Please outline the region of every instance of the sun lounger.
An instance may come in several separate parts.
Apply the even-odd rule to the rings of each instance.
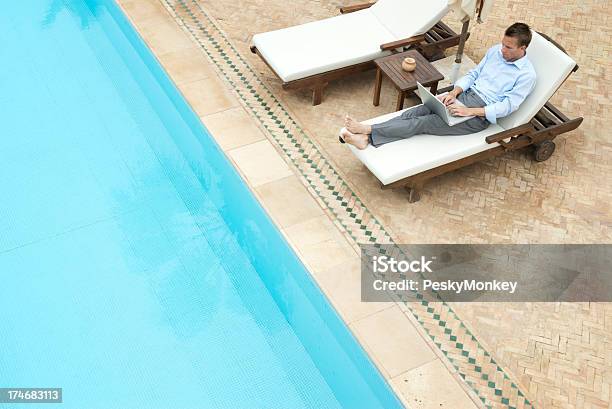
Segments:
[[[535,161],[543,161],[549,158],[555,149],[554,138],[563,133],[576,129],[584,118],[569,119],[548,101],[569,75],[578,69],[576,62],[568,56],[564,49],[547,36],[534,32],[531,44],[528,48],[528,55],[536,71],[537,79],[535,88],[516,111],[480,132],[468,135],[456,136],[419,135],[375,148],[370,145],[363,151],[347,144],[356,156],[379,180],[383,189],[406,187],[410,193],[409,202],[416,202],[419,198],[419,190],[428,179],[491,157],[502,155],[507,151],[519,149],[531,145],[535,147]],[[402,110],[366,121],[370,123],[379,123],[401,114]]]
[[[323,89],[328,82],[355,73],[374,68],[373,60],[408,46],[416,47],[421,53],[430,59],[440,56],[442,50],[458,45],[460,36],[439,20],[449,11],[448,0],[380,0],[375,3],[369,3],[341,8],[342,15],[274,31],[258,34],[253,37],[251,51],[259,55],[282,82],[284,89],[301,89],[305,88],[313,90],[313,105],[317,105],[321,102]]]

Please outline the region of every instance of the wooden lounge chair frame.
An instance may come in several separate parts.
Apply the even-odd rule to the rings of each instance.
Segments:
[[[507,152],[524,148],[530,146],[534,146],[534,158],[538,163],[547,160],[553,153],[555,149],[554,139],[559,135],[574,130],[579,127],[584,117],[570,119],[549,102],[540,109],[528,123],[485,137],[487,144],[498,143],[500,146],[468,156],[396,181],[387,185],[381,184],[381,189],[405,188],[409,193],[408,201],[412,204],[420,199],[420,191],[426,181],[435,177],[492,157],[500,156]],[[543,33],[538,33],[562,51],[567,54],[566,50],[555,41]],[[452,90],[453,86],[439,89],[438,93],[443,93]],[[576,65],[564,81],[574,72],[577,71],[579,67]],[[504,140],[510,138],[509,142]]]
[[[460,35],[455,32],[448,26],[440,21],[424,34],[379,45],[382,51],[391,50],[394,54],[398,48],[411,47],[416,49],[430,61],[443,58],[445,49],[459,45]],[[282,83],[282,88],[286,90],[299,89],[312,89],[312,103],[315,107],[322,102],[323,90],[329,82],[354,74],[376,68],[374,62],[371,60],[318,74]],[[345,14],[369,8],[375,3],[371,2],[344,7],[340,7],[340,13]],[[253,44],[250,48],[252,53],[257,54],[277,77],[282,81],[283,80]]]

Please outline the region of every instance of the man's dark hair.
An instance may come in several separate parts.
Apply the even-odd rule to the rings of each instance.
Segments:
[[[508,27],[505,31],[505,36],[516,38],[519,46],[529,46],[532,36],[530,28],[527,24],[517,22]]]

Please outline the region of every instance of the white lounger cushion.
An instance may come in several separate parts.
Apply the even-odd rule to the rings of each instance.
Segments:
[[[528,55],[537,73],[536,86],[517,111],[505,118],[501,118],[496,125],[490,125],[486,130],[473,134],[457,136],[449,136],[419,135],[375,148],[370,145],[366,150],[359,150],[352,146],[348,145],[354,153],[383,184],[387,185],[401,179],[498,146],[498,143],[486,144],[485,137],[529,122],[538,111],[550,98],[570,73],[576,62],[539,34],[533,32],[532,42],[528,48]],[[402,111],[371,119],[367,123],[379,123],[399,115]]]
[[[388,30],[398,39],[402,39],[427,32],[434,25],[449,11],[448,0],[380,0],[372,6],[369,9]]]
[[[367,10],[360,11],[266,33],[258,34],[253,37],[253,42],[262,56],[283,81],[287,82],[336,69],[372,60],[391,53],[382,53],[379,45],[396,40],[394,36]]]
[[[253,37],[253,44],[262,56],[283,81],[287,82],[368,61],[390,54],[381,51],[379,45],[424,33],[438,22],[448,9],[446,0],[379,0],[374,6],[364,10],[274,31],[258,34]]]
[[[471,155],[500,145],[496,144],[489,144],[484,141],[487,136],[503,131],[498,125],[491,125],[486,129],[477,133],[467,135],[455,136],[417,135],[407,139],[387,144],[375,149],[371,144],[364,150],[360,150],[351,145],[347,144],[360,161],[385,185],[389,184],[401,179]],[[404,110],[374,118],[366,122],[371,124],[383,122],[404,112]]]

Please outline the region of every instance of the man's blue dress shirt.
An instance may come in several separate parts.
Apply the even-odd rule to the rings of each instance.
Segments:
[[[536,74],[533,66],[526,55],[516,61],[508,62],[503,58],[501,51],[501,43],[490,48],[485,56],[475,68],[470,71],[463,77],[456,81],[455,86],[461,87],[465,91],[471,88],[486,104],[485,108],[485,117],[491,123],[496,123],[498,118],[505,117],[516,110],[534,88],[536,79]]]

